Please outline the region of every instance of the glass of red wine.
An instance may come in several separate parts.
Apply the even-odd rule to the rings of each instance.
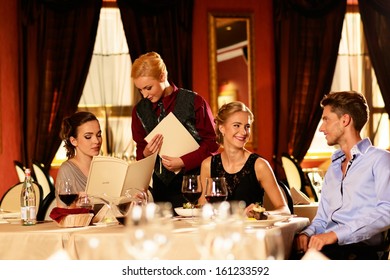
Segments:
[[[194,210],[196,204],[202,193],[202,185],[200,181],[200,175],[185,175],[183,176],[182,185],[182,189],[181,187],[182,194],[187,201],[191,204],[191,215],[193,218],[193,208]]]
[[[69,209],[72,204],[78,199],[78,194],[73,185],[70,179],[65,179],[67,180],[64,180],[59,183],[58,194],[59,197],[62,202],[66,204],[67,208]]]
[[[226,184],[225,179],[224,177],[215,177],[213,178],[206,178],[206,183],[205,198],[208,203],[214,203],[221,202],[226,200],[228,195],[228,192]]]

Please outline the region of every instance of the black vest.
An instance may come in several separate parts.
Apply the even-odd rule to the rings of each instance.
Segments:
[[[196,119],[194,107],[194,101],[196,93],[185,89],[179,89],[179,93],[177,95],[174,106],[173,113],[177,118],[184,126],[194,138],[200,144],[201,139],[195,127]],[[147,134],[148,134],[158,125],[157,117],[153,110],[153,106],[151,100],[144,98],[137,104],[136,109],[137,117],[139,118]],[[167,185],[172,181],[176,174],[166,169],[161,163],[160,157],[158,156],[156,161],[154,170],[156,175]]]

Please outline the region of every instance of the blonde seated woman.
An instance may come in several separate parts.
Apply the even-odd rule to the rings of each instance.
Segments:
[[[245,211],[249,217],[253,216],[253,207],[257,204],[262,205],[265,192],[267,194],[274,208],[272,211],[265,210],[271,214],[290,214],[290,211],[278,184],[274,174],[267,160],[258,155],[247,150],[245,146],[250,138],[251,132],[251,126],[254,120],[253,114],[247,106],[241,102],[232,102],[221,106],[215,119],[215,129],[217,137],[217,141],[223,148],[222,152],[211,156],[207,158],[202,162],[201,169],[201,177],[202,183],[205,187],[206,178],[211,177],[225,177],[228,190],[228,194],[227,201],[244,201],[247,205]],[[206,204],[204,192],[199,200],[199,204]]]

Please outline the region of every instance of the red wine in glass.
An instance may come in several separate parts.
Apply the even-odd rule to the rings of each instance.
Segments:
[[[198,200],[200,197],[202,193],[203,192],[183,192],[183,195],[185,199],[193,205],[195,205]]]
[[[58,196],[63,203],[67,205],[67,209],[68,208],[78,199],[78,194],[75,190],[72,183],[72,180],[69,178],[59,182],[58,191]]]
[[[225,201],[227,199],[227,195],[220,195],[216,194],[218,195],[205,195],[205,199],[206,199],[208,203],[213,203]]]
[[[206,184],[205,199],[206,199],[208,203],[213,203],[225,201],[227,199],[228,193],[226,184],[225,179],[224,177],[216,177],[214,178],[206,178]]]
[[[191,215],[193,219],[193,210],[197,201],[200,197],[202,193],[202,185],[200,181],[200,175],[184,175],[183,177],[182,186],[181,190],[184,197],[187,201],[191,203]]]
[[[78,197],[78,194],[59,194],[59,198],[69,207]]]

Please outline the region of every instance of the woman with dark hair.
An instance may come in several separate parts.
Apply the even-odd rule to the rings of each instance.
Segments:
[[[64,119],[62,123],[61,137],[65,143],[66,155],[68,159],[60,166],[56,180],[56,189],[58,189],[59,184],[66,180],[71,179],[74,189],[77,193],[81,193],[85,191],[89,169],[93,156],[99,155],[101,147],[102,141],[101,131],[99,122],[95,115],[89,112],[77,112],[72,115]],[[61,200],[57,199],[57,206],[61,207],[65,207]]]

